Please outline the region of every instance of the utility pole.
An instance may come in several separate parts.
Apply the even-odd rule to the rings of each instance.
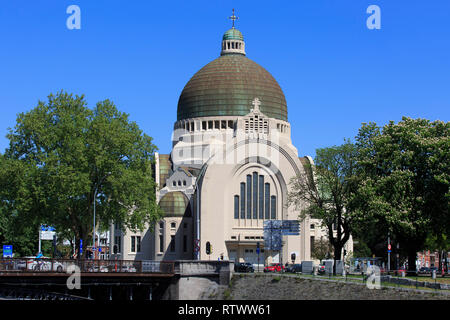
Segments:
[[[390,235],[388,232],[388,255],[387,270],[389,273],[390,269],[390,254],[391,250],[390,239]]]
[[[398,271],[399,267],[399,244],[397,241],[397,247],[396,245],[397,250],[396,257],[396,268]]]
[[[39,225],[39,240],[38,249],[38,253],[42,252],[41,251],[41,225]]]

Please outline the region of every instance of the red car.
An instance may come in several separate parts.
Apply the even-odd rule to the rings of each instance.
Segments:
[[[264,272],[281,272],[285,269],[283,265],[279,263],[274,263],[264,267]]]

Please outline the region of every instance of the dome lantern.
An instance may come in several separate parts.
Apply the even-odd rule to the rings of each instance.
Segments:
[[[232,28],[226,31],[223,37],[222,42],[222,46],[221,55],[230,54],[240,54],[245,55],[245,44],[242,33],[234,27],[234,22],[239,18],[234,15],[234,8],[232,14],[229,18],[232,22]]]

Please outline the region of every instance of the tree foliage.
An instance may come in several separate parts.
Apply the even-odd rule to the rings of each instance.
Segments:
[[[78,244],[80,239],[88,243],[92,236],[93,222],[93,205],[96,200],[96,220],[105,226],[115,222],[124,228],[142,229],[147,225],[152,225],[161,215],[155,200],[155,184],[152,174],[152,165],[156,148],[152,143],[152,138],[142,132],[136,123],[129,121],[128,115],[119,111],[110,100],[100,101],[92,110],[88,108],[84,96],[74,96],[63,91],[55,95],[49,95],[47,102],[39,101],[38,106],[26,113],[20,113],[17,118],[17,123],[7,136],[11,143],[2,158],[4,166],[0,182],[3,207],[9,212],[16,211],[21,222],[30,224],[43,223],[54,226],[59,232],[67,237],[75,236]]]
[[[310,165],[306,166],[304,174],[293,177],[290,183],[292,189],[288,194],[288,203],[297,207],[300,211],[299,219],[303,220],[308,217],[320,219],[323,227],[326,227],[329,240],[334,249],[334,259],[340,259],[343,247],[350,237],[353,225],[357,219],[357,212],[349,205],[352,198],[352,194],[355,187],[355,183],[354,178],[356,170],[356,147],[348,141],[342,145],[316,150],[316,156],[314,160],[314,165]]]
[[[390,232],[408,252],[409,269],[415,269],[415,262],[416,252],[424,247],[426,238],[430,233],[437,234],[450,234],[450,218],[448,212],[449,205],[450,157],[450,124],[439,121],[432,122],[424,119],[412,119],[404,117],[398,124],[391,122],[382,128],[373,123],[363,124],[356,139],[356,143],[358,150],[358,165],[362,183],[358,191],[358,206],[375,219],[386,225]]]
[[[330,244],[329,240],[327,239],[319,238],[321,239],[315,239],[313,243],[311,243],[312,248],[311,253],[311,257],[315,259],[321,260],[328,259],[333,257],[333,249]]]

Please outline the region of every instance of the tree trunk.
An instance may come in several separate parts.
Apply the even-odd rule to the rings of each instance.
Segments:
[[[334,258],[333,271],[333,275],[336,275],[336,261],[339,260],[340,260],[343,246],[340,242],[336,242],[334,248]]]
[[[408,250],[408,271],[411,272],[416,272],[416,264],[417,250],[414,249],[416,248],[412,248]]]

